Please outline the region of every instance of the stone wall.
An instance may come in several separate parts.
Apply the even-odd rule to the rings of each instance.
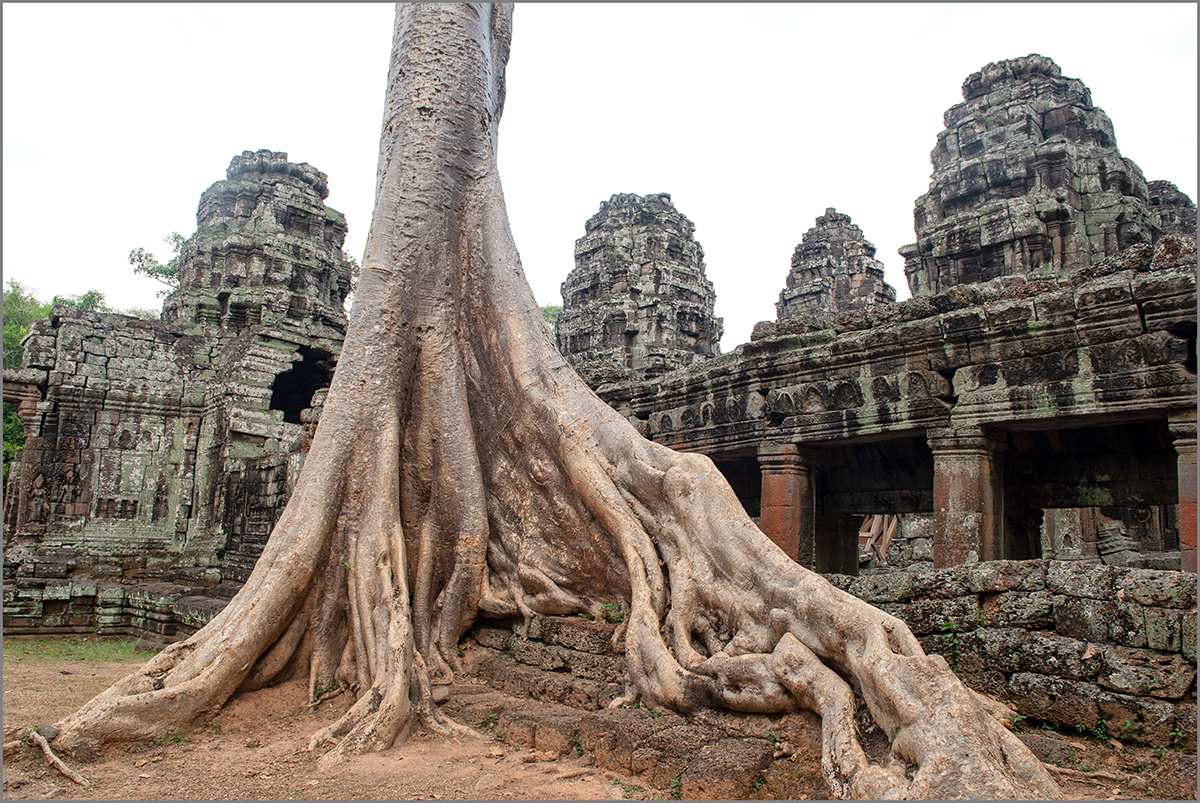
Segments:
[[[967,78],[963,85],[964,102],[949,109],[931,157],[933,173],[929,191],[917,200],[914,216],[917,242],[899,250],[905,259],[905,271],[913,296],[942,292],[954,286],[1016,274],[1038,277],[1062,276],[1094,264],[1136,243],[1153,243],[1161,229],[1159,217],[1150,207],[1147,183],[1140,169],[1118,151],[1111,119],[1092,103],[1089,91],[1080,80],[1064,77],[1053,60],[1035,55],[992,63]]]
[[[1196,750],[1196,578],[1194,574],[1043,560],[990,562],[926,572],[898,572],[857,577],[829,575],[835,585],[907,622],[928,652],[945,656],[965,684],[996,697],[1030,719],[1089,730],[1099,725],[1121,740]]]
[[[866,240],[860,228],[852,223],[849,216],[829,208],[815,221],[817,225],[806,232],[795,249],[785,287],[776,303],[777,321],[806,316],[830,324],[841,313],[862,309],[869,306],[895,302],[896,290],[884,281],[884,264],[875,258],[876,247]]]
[[[599,369],[598,380],[656,376],[717,354],[723,329],[721,319],[713,316],[715,295],[711,281],[706,278],[702,249],[694,237],[694,225],[674,207],[667,193],[646,195],[616,194],[586,224],[586,234],[575,243],[575,266],[561,286],[563,309],[556,323],[557,346],[566,359],[587,380]]]

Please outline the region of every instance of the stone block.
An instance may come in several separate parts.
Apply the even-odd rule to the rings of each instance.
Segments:
[[[1197,622],[1195,614],[1184,614],[1181,618],[1181,651],[1184,657],[1190,661],[1195,662],[1197,658]]]
[[[1150,606],[1188,610],[1196,609],[1197,600],[1197,576],[1192,573],[1146,569],[1130,569],[1120,580],[1117,593],[1126,600]]]
[[[1104,719],[1107,731],[1121,739],[1133,739],[1151,746],[1170,746],[1177,719],[1176,706],[1166,701],[1142,698],[1097,689],[1096,702],[1099,714]]]
[[[971,566],[968,581],[970,591],[977,593],[982,592],[998,592],[1015,590],[1038,591],[1045,588],[1047,571],[1049,562],[1044,560],[1028,560],[1024,561],[998,560],[978,563]]]
[[[1115,598],[1119,582],[1125,570],[1103,565],[1061,561],[1049,561],[1046,580],[1048,589],[1057,594],[1103,600],[1111,600]]]
[[[877,607],[896,616],[906,623],[915,635],[919,636],[941,632],[947,622],[951,622],[958,631],[974,630],[980,623],[980,609],[978,601],[974,596],[941,600],[933,599],[925,600],[919,599],[907,604],[891,603],[881,603]]]
[[[1191,688],[1196,678],[1196,666],[1177,655],[1160,653],[1150,650],[1108,646],[1103,651],[1104,659],[1103,666],[1097,677],[1097,683],[1104,688],[1117,692],[1142,697],[1156,697],[1172,700],[1180,700]]]
[[[1109,643],[1133,647],[1145,647],[1147,643],[1145,619],[1142,606],[1055,595],[1054,600],[1054,629],[1060,635],[1086,641]]]
[[[770,743],[759,739],[724,739],[717,743],[704,747],[681,776],[681,794],[684,799],[706,799],[731,800],[747,798],[771,762],[774,750]]]
[[[984,594],[981,606],[981,618],[983,623],[990,627],[1022,627],[1035,630],[1044,630],[1054,628],[1054,595],[1047,591],[1026,592],[1022,591],[1007,592]]]
[[[1052,677],[1031,673],[1019,672],[1010,677],[1008,690],[1009,696],[1008,704],[1019,713],[1035,719],[1071,726],[1081,726],[1086,729],[1094,727],[1099,720],[1100,712],[1097,702],[1099,689],[1095,684]]]
[[[930,572],[923,572],[914,576],[912,593],[913,599],[947,599],[965,596],[970,593],[970,578],[972,567],[968,565],[959,565],[945,568]]]
[[[1182,621],[1185,616],[1195,620],[1195,613],[1176,610],[1151,607],[1145,607],[1143,611],[1145,617],[1147,645],[1149,649],[1166,652],[1180,652],[1182,648],[1181,638],[1182,630]]]
[[[913,598],[913,574],[898,572],[892,572],[887,574],[860,576],[853,581],[847,591],[853,595],[871,604],[886,603],[907,603]]]

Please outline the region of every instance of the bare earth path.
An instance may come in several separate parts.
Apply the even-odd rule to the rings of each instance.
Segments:
[[[331,772],[322,772],[306,749],[309,734],[345,711],[347,696],[323,704],[315,711],[306,710],[302,681],[233,697],[217,719],[157,744],[110,748],[95,762],[69,764],[91,782],[86,790],[52,771],[32,748],[23,747],[4,758],[3,797],[7,799],[638,799],[670,797],[669,792],[649,788],[644,780],[584,765],[590,757],[543,760],[543,754],[494,741],[470,738],[451,740],[423,734],[387,751],[360,756]],[[1196,779],[1195,756],[1142,749],[1122,750],[1103,746],[1090,737],[1038,731],[1035,752],[1069,769],[1054,774],[1066,797],[1076,799],[1186,799],[1194,797]],[[5,660],[3,671],[5,741],[14,738],[13,730],[55,721],[129,672],[143,657],[128,663]]]

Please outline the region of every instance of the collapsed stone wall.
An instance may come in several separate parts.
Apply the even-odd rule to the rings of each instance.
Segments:
[[[884,280],[884,264],[873,257],[877,251],[874,245],[866,241],[860,228],[852,223],[850,216],[828,207],[823,215],[816,218],[816,225],[804,234],[793,255],[785,286],[776,302],[777,320],[807,317],[829,324],[841,313],[862,309],[869,306],[895,302],[896,290]]]
[[[912,295],[936,294],[953,286],[1018,274],[1042,277],[1061,276],[1085,268],[1136,243],[1154,243],[1161,230],[1160,216],[1151,209],[1146,180],[1136,164],[1119,153],[1111,119],[1091,102],[1090,92],[1080,80],[1064,77],[1053,60],[1035,55],[992,63],[967,78],[962,89],[964,101],[948,110],[931,159],[934,168],[929,191],[916,201],[914,221],[918,242],[900,249]]]
[[[575,243],[575,266],[561,286],[563,309],[556,323],[556,341],[561,354],[586,379],[596,372],[596,381],[656,376],[717,354],[723,329],[722,319],[713,316],[715,295],[711,281],[705,275],[703,250],[694,237],[694,224],[675,208],[668,193],[646,195],[614,194],[586,224],[586,234]]]

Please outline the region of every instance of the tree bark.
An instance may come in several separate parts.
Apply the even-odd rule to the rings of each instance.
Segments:
[[[856,797],[1058,797],[1058,789],[1040,764],[1000,722],[1008,711],[966,690],[940,658],[926,656],[906,626],[792,562],[757,529],[710,460],[650,443],[592,393],[558,354],[529,288],[510,232],[495,158],[511,26],[511,5],[401,5],[397,10],[378,169],[375,209],[347,338],[302,477],[242,592],[200,632],[166,650],[59,724],[58,747],[135,740],[174,733],[221,706],[230,695],[308,672],[310,701],[349,688],[357,699],[343,719],[312,736],[311,748],[335,744],[322,761],[391,746],[418,722],[440,731],[452,728],[432,703],[429,684],[449,682],[457,665],[456,643],[478,615],[591,614],[614,602],[626,613],[629,684],[649,701],[684,712],[706,707],[767,712],[809,708],[823,716],[824,772],[835,794]],[[893,744],[893,762],[871,766],[854,735],[855,688]]]

